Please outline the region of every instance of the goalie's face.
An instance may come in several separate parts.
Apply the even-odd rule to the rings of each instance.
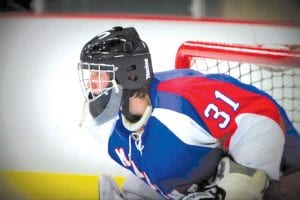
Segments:
[[[82,88],[85,98],[87,102],[91,102],[104,95],[108,95],[108,93],[113,87],[117,87],[115,83],[114,85],[115,77],[115,67],[112,65],[97,64],[85,63],[79,63],[78,68],[79,72],[79,76]]]
[[[90,74],[90,79],[86,84],[86,88],[90,88],[89,89],[93,95],[98,96],[103,90],[104,92],[106,88],[108,88],[110,80],[108,73],[106,72],[91,71]]]

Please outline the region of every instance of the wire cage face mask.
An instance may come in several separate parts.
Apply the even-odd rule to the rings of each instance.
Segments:
[[[99,64],[80,62],[78,65],[78,70],[81,87],[85,98],[85,102],[84,102],[82,119],[80,123],[81,125],[87,122],[86,113],[89,112],[92,118],[96,125],[100,125],[114,118],[118,113],[122,97],[122,93],[123,89],[122,86],[117,84],[115,77],[115,73],[117,69],[114,65],[103,64]]]
[[[108,95],[110,90],[114,88],[118,94],[118,87],[115,80],[115,72],[117,69],[114,65],[102,64],[88,63],[84,62],[80,62],[79,64],[78,62],[78,72],[81,88],[85,98],[85,101],[88,103],[95,101],[98,98],[104,95]]]

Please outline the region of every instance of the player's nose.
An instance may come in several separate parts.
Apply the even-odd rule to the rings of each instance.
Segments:
[[[98,88],[99,88],[99,84],[97,82],[89,81],[86,83],[86,87],[90,89],[94,90]]]

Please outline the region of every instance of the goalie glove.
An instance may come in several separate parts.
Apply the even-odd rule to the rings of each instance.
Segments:
[[[238,199],[249,200],[255,200],[262,199],[265,190],[269,184],[269,179],[267,174],[265,171],[246,167],[238,164],[233,161],[228,157],[224,157],[220,162],[218,166],[218,171],[214,183],[225,191],[226,195],[225,200],[234,200]]]
[[[225,191],[221,188],[214,184],[208,185],[204,187],[201,187],[200,185],[200,189],[198,184],[194,184],[190,186],[187,191],[188,193],[180,200],[223,200],[225,197]]]

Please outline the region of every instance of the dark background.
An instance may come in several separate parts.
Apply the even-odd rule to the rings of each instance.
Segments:
[[[196,18],[212,18],[234,20],[271,21],[276,21],[300,23],[300,0],[0,0],[0,12],[21,12],[44,13],[81,13],[104,14],[135,14],[152,15],[175,16],[182,16]]]

